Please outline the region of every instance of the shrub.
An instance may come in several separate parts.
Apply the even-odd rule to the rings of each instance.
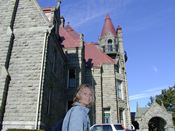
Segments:
[[[9,129],[6,131],[43,131],[45,130],[41,130],[29,129]]]

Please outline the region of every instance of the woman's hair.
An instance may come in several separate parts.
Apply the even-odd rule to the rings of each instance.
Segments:
[[[92,102],[87,106],[91,106],[94,102],[94,91],[90,85],[86,84],[81,84],[83,85],[80,85],[77,89],[75,96],[73,100],[73,106],[77,101],[78,103],[80,99],[80,95],[85,88],[91,89],[90,90],[92,93]]]

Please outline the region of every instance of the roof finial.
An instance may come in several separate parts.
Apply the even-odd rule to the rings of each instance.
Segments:
[[[61,0],[58,0],[57,5],[57,7],[58,9],[61,3]]]
[[[81,32],[80,37],[80,46],[83,47],[83,43],[84,37],[83,39],[84,36]]]
[[[137,100],[137,105],[136,109],[137,107],[136,111],[137,113],[139,109],[139,105]]]
[[[64,17],[62,17],[64,16],[60,17],[61,24],[59,24],[63,27],[64,27],[65,21]]]
[[[118,24],[117,30],[122,30],[121,26],[119,25]]]
[[[116,34],[114,26],[112,23],[111,19],[109,15],[109,13],[107,13],[106,18],[104,23],[103,28],[101,35],[101,37],[104,37],[106,33],[111,32],[115,37]]]

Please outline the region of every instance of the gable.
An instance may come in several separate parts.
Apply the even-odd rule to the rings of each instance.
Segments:
[[[163,119],[168,122],[171,122],[172,120],[172,114],[166,110],[164,106],[160,106],[157,102],[153,102],[149,109],[144,113],[146,114],[142,114],[142,118],[146,120],[147,124],[149,121],[149,120],[153,119],[151,118],[159,117]]]
[[[159,117],[169,115],[169,113],[164,107],[159,105],[158,103],[154,102],[153,103],[150,107],[145,114],[145,115],[149,114],[150,115],[151,114],[153,116],[161,116]]]
[[[20,0],[18,4],[18,6],[16,14],[15,23],[14,28],[21,28],[26,29],[24,28],[38,27],[49,26],[49,22],[47,18],[40,7],[37,1],[35,0],[31,0],[23,1],[25,0]]]
[[[80,47],[80,37],[78,33],[77,33],[69,26],[64,27],[60,26],[59,29],[59,31],[60,35],[59,33],[62,42],[61,43],[65,49],[66,48],[79,47]]]

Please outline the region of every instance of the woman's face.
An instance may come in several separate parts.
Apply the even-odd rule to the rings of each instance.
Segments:
[[[93,95],[90,89],[88,88],[84,88],[81,93],[80,96],[79,103],[84,106],[86,107],[92,102],[93,98],[93,96],[91,95]]]

